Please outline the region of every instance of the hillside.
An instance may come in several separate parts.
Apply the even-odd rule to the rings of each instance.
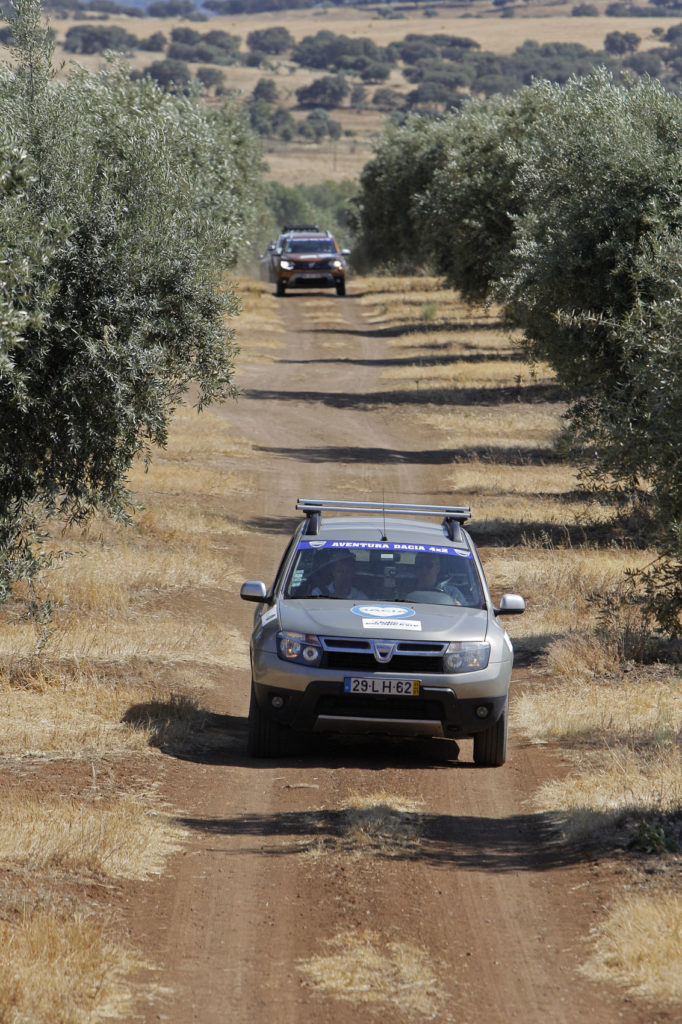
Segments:
[[[571,17],[571,4],[514,7],[514,17],[503,17],[493,5],[473,4],[469,8],[441,9],[435,17],[425,11],[414,11],[389,19],[368,8],[335,8],[217,17],[198,22],[180,18],[133,18],[117,15],[51,19],[57,42],[56,56],[63,61],[75,60],[91,70],[102,64],[103,54],[69,53],[62,48],[67,32],[77,26],[117,26],[141,40],[160,32],[169,40],[174,29],[188,28],[202,35],[215,31],[239,37],[242,56],[246,56],[248,34],[281,25],[287,29],[296,43],[323,30],[354,39],[368,38],[381,47],[400,42],[411,33],[428,37],[440,33],[472,40],[483,51],[506,58],[530,39],[541,45],[549,43],[576,44],[593,51],[602,51],[608,33],[634,34],[639,40],[636,52],[644,54],[661,46],[661,36],[680,21],[676,18],[596,17]],[[303,139],[265,141],[270,178],[289,184],[355,178],[372,152],[372,142],[389,111],[385,105],[375,105],[377,90],[388,90],[399,104],[415,87],[406,79],[401,66],[394,66],[384,82],[363,82],[350,76],[348,81],[362,86],[363,98],[354,102],[350,92],[340,105],[329,109],[330,117],[342,127],[339,138],[326,137],[318,143]],[[277,92],[277,104],[290,111],[296,123],[304,122],[308,112],[300,107],[295,93],[327,72],[295,64],[285,52],[253,67],[241,62],[215,68],[222,77],[221,88],[249,99],[261,78],[273,81]],[[132,47],[125,54],[132,70],[142,71],[166,54]],[[188,68],[194,76],[203,63],[189,60]]]

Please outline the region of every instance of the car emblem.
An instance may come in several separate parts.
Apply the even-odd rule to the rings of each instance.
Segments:
[[[376,660],[381,663],[389,662],[392,658],[395,652],[396,644],[390,641],[374,641],[373,645],[374,655]]]

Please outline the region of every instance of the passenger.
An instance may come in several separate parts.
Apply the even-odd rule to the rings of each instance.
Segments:
[[[441,560],[438,554],[431,552],[419,552],[415,558],[416,579],[414,585],[410,589],[415,591],[424,590],[438,590],[451,596],[456,604],[466,605],[466,599],[459,588],[447,580],[447,573],[442,572]]]
[[[325,587],[317,587],[312,591],[313,596],[327,596],[352,600],[367,600],[367,595],[353,585],[353,576],[355,568],[355,556],[353,552],[347,549],[340,549],[333,552],[330,560],[331,580]]]

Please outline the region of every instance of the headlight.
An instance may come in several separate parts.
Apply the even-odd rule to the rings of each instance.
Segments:
[[[332,268],[337,269],[342,269],[344,265],[342,260],[337,259],[332,261]]]
[[[322,650],[318,638],[314,635],[291,632],[279,632],[277,636],[277,652],[280,659],[314,667],[320,664],[322,657]]]
[[[281,259],[279,264],[281,269],[291,271],[294,269],[294,264],[292,261]]]
[[[490,653],[490,644],[486,642],[456,641],[449,644],[443,659],[445,673],[461,673],[485,669],[488,665]]]

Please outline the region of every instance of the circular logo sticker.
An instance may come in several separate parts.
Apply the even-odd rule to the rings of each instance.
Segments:
[[[364,617],[387,618],[403,618],[412,616],[416,613],[414,609],[401,606],[377,605],[356,605],[350,610],[356,614]]]

